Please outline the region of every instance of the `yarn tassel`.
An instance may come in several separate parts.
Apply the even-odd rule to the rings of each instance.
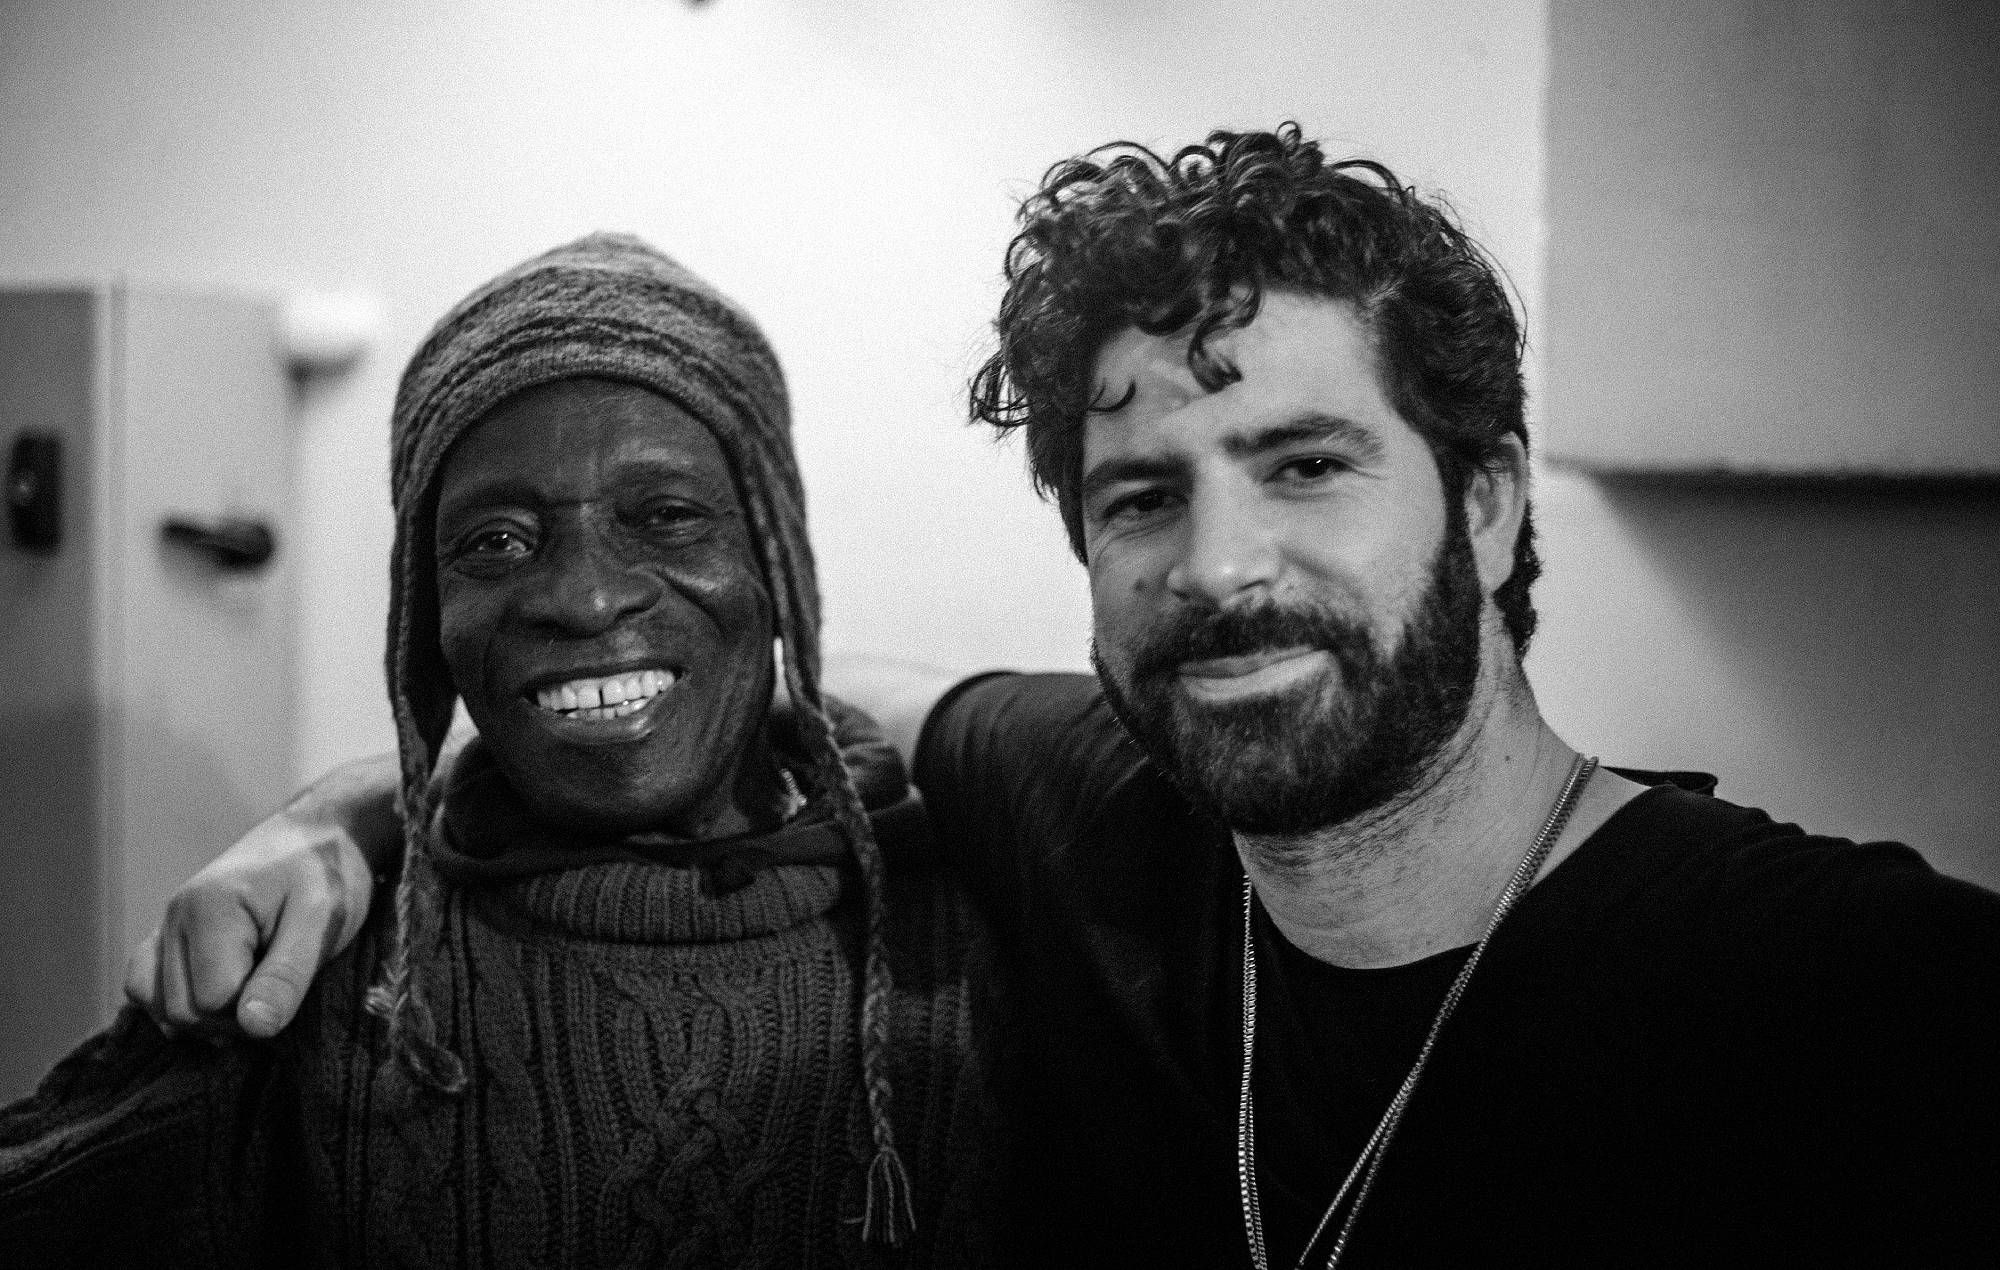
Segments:
[[[863,1227],[864,1242],[899,1249],[909,1240],[915,1228],[910,1182],[899,1154],[892,1145],[880,1146],[869,1166]]]
[[[419,998],[413,996],[405,1001],[403,1016],[403,1040],[400,1056],[407,1069],[424,1085],[444,1095],[457,1095],[465,1090],[466,1080],[463,1063],[455,1053],[436,1039],[435,1025],[428,1006]]]
[[[891,1109],[893,1094],[888,1076],[891,1041],[889,1022],[894,989],[885,947],[887,900],[883,858],[857,791],[843,761],[832,722],[821,703],[817,679],[818,665],[787,640],[782,645],[782,664],[803,737],[808,737],[834,819],[848,838],[860,871],[866,909],[859,1014],[862,1077],[876,1150],[868,1169],[862,1231],[864,1243],[899,1249],[914,1236],[915,1222],[911,1180],[895,1146]],[[798,599],[780,591],[778,598],[781,615]]]
[[[428,824],[432,807],[422,785],[406,779],[402,804],[406,817],[405,854],[397,888],[394,942],[380,982],[367,990],[365,1009],[386,1021],[390,1051],[420,1084],[442,1094],[457,1095],[467,1086],[464,1065],[455,1053],[438,1041],[435,1019],[421,991],[421,956],[435,942],[442,900],[430,869],[427,833],[414,827]]]

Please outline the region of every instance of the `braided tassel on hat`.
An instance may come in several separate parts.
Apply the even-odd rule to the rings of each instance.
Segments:
[[[829,792],[832,814],[854,850],[861,877],[865,899],[864,968],[859,1015],[862,1072],[875,1151],[868,1171],[863,1228],[864,1241],[900,1248],[914,1232],[915,1222],[909,1178],[894,1141],[890,1110],[892,1091],[887,1072],[893,983],[886,955],[886,885],[883,859],[857,789],[841,758],[832,722],[821,704],[817,665],[797,657],[788,641],[783,644],[787,689],[801,717],[800,731],[810,747],[818,786]],[[789,597],[779,599],[781,610]]]

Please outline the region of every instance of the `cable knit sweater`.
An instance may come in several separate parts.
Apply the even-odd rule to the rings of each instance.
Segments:
[[[0,1264],[765,1266],[972,1265],[990,1262],[988,1161],[998,1148],[971,1042],[966,965],[973,929],[955,885],[928,868],[921,808],[908,800],[872,817],[889,856],[896,1126],[917,1202],[915,1246],[888,1254],[864,1246],[859,1228],[870,1143],[853,1028],[859,905],[850,865],[781,862],[719,886],[712,871],[615,858],[521,877],[480,877],[482,862],[440,860],[449,885],[439,953],[441,1028],[466,1063],[469,1087],[455,1098],[420,1089],[386,1054],[380,1024],[362,1011],[363,992],[390,926],[385,892],[363,937],[321,976],[296,1025],[271,1045],[165,1042],[141,1019],[127,1018],[64,1061],[31,1099],[0,1114]]]

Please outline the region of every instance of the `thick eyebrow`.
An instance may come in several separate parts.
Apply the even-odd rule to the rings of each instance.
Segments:
[[[1348,448],[1362,461],[1378,461],[1384,453],[1382,439],[1367,426],[1342,416],[1311,412],[1272,426],[1249,432],[1231,434],[1223,439],[1224,450],[1233,458],[1253,458],[1297,445],[1332,442]]]
[[[1183,458],[1162,456],[1132,456],[1106,460],[1092,467],[1084,476],[1079,486],[1079,502],[1085,506],[1110,487],[1130,482],[1170,481],[1185,478],[1189,466]]]
[[[1365,425],[1344,417],[1318,412],[1310,412],[1270,426],[1247,432],[1230,433],[1222,442],[1225,452],[1235,459],[1253,458],[1298,445],[1332,442],[1344,446],[1363,462],[1379,461],[1385,451],[1380,437]],[[1129,482],[1172,481],[1185,478],[1190,465],[1181,456],[1132,456],[1105,460],[1087,471],[1079,485],[1079,501],[1084,507],[1110,487]]]

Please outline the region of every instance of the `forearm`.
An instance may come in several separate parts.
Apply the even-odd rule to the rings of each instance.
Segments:
[[[398,755],[392,751],[354,760],[333,769],[294,796],[277,814],[315,837],[326,830],[343,829],[376,875],[390,871],[399,861],[403,846],[402,817],[399,802],[401,776]],[[439,775],[449,772],[460,751],[478,733],[468,724],[455,725],[442,745],[438,766]]]
[[[374,873],[385,873],[397,863],[402,847],[402,823],[398,802],[400,769],[394,752],[374,755],[338,766],[295,795],[278,814],[315,838],[325,830],[342,828]]]
[[[253,1036],[273,1036],[292,1017],[319,967],[356,936],[366,919],[378,877],[396,870],[403,844],[397,757],[379,754],[334,768],[257,825],[181,887],[169,902],[161,927],[136,947],[127,962],[126,994],[166,1030],[234,1026]]]

